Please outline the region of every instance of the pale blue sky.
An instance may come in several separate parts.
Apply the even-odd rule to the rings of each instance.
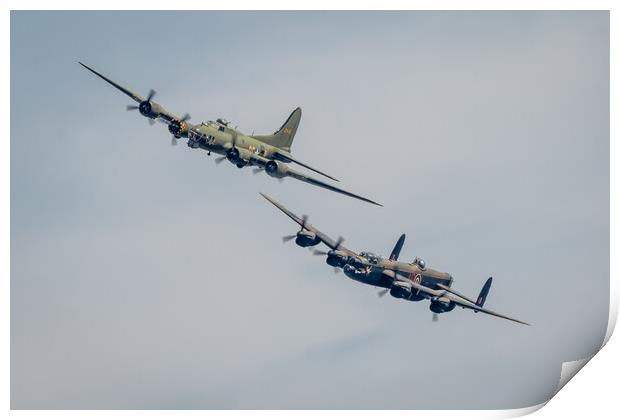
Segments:
[[[517,408],[542,402],[556,389],[561,362],[584,357],[599,347],[607,324],[609,267],[609,20],[607,12],[427,12],[423,13],[281,12],[12,12],[11,19],[11,389],[12,408]],[[170,135],[162,124],[151,127],[135,113],[124,112],[129,99],[78,66],[78,59],[142,94],[156,88],[158,102],[177,114],[191,112],[194,122],[225,116],[247,132],[267,133],[277,129],[295,106],[304,112],[293,148],[294,155],[341,179],[344,186],[385,204],[381,209],[291,180],[282,182],[225,164],[218,166],[203,152],[169,145]],[[266,192],[334,237],[343,235],[349,248],[387,254],[401,233],[408,235],[401,259],[422,255],[430,266],[452,273],[457,289],[474,296],[489,275],[495,278],[487,306],[535,324],[530,328],[458,309],[432,323],[428,303],[376,298],[376,290],[347,279],[301,248],[282,244],[279,238],[296,230],[292,223],[257,195]]]

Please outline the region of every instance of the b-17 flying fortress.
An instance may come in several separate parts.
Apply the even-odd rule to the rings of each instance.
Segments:
[[[156,92],[152,89],[145,98],[127,89],[80,62],[82,66],[131,98],[137,105],[132,104],[127,106],[128,111],[136,110],[152,124],[157,120],[166,124],[172,136],[172,144],[176,145],[179,139],[186,138],[188,147],[220,155],[215,159],[216,163],[227,160],[239,168],[254,167],[254,173],[263,171],[272,177],[280,179],[289,177],[379,206],[377,202],[353,193],[291,168],[288,164],[294,163],[334,181],[339,181],[291,155],[291,147],[301,119],[301,108],[295,109],[281,127],[271,135],[247,135],[232,127],[229,122],[221,118],[195,125],[189,123],[190,115],[186,114],[180,117],[167,111],[159,104],[153,101]],[[325,255],[327,264],[343,271],[350,279],[384,289],[378,295],[383,296],[389,292],[391,296],[411,301],[429,300],[434,321],[439,314],[451,311],[457,306],[530,326],[529,323],[486,309],[484,305],[493,280],[488,278],[475,301],[452,288],[453,279],[450,274],[429,268],[422,259],[417,257],[410,263],[397,261],[406,238],[404,233],[399,239],[389,257],[385,258],[369,252],[354,252],[344,247],[342,237],[335,241],[308,223],[305,216],[300,218],[268,196],[261,193],[263,197],[298,224],[301,228],[296,234],[283,238],[289,240],[295,239],[295,243],[302,247],[312,247],[322,243],[331,249],[327,252],[314,250],[314,255]]]
[[[157,120],[168,125],[169,132],[173,135],[172,144],[177,145],[178,139],[187,138],[187,145],[194,149],[203,149],[209,154],[214,153],[222,156],[215,161],[218,163],[226,159],[239,168],[254,166],[256,171],[263,171],[272,177],[280,179],[289,177],[376,205],[381,206],[379,203],[330,184],[289,167],[287,163],[295,163],[335,181],[338,180],[295,158],[290,152],[293,140],[301,118],[301,108],[295,109],[279,130],[269,135],[255,135],[249,136],[230,126],[228,121],[221,118],[196,125],[189,124],[190,114],[179,117],[167,111],[159,104],[153,101],[156,92],[152,89],[147,96],[143,97],[125,88],[86,65],[78,62],[85,68],[118,89],[135,101],[137,105],[128,105],[126,110],[136,110],[153,124]]]

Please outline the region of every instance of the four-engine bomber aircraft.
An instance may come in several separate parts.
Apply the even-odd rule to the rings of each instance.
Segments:
[[[405,240],[405,233],[400,237],[389,257],[384,258],[369,252],[356,253],[344,247],[342,237],[335,241],[307,222],[307,216],[299,217],[268,196],[261,193],[263,197],[300,225],[300,230],[294,235],[284,237],[283,241],[295,239],[296,244],[302,247],[312,247],[322,243],[331,248],[329,252],[314,250],[314,255],[325,255],[327,265],[342,269],[349,278],[369,285],[386,288],[378,294],[382,296],[389,291],[392,297],[413,301],[430,300],[430,309],[433,313],[433,320],[437,320],[437,314],[451,311],[457,306],[470,309],[526,325],[530,324],[490,310],[483,308],[492,283],[492,277],[486,281],[477,299],[473,300],[451,288],[453,279],[450,274],[430,269],[421,258],[416,257],[412,263],[399,262],[398,258]]]
[[[295,109],[279,130],[270,135],[246,135],[235,128],[231,128],[228,121],[220,118],[215,121],[193,125],[188,122],[190,118],[189,114],[179,117],[167,111],[163,107],[152,100],[155,94],[155,90],[151,90],[146,98],[131,91],[114,82],[83,63],[78,63],[85,68],[110,84],[134,100],[139,105],[128,105],[127,110],[138,110],[152,125],[156,121],[160,121],[168,125],[168,129],[173,136],[171,144],[176,145],[177,139],[184,138],[188,139],[187,145],[191,148],[198,148],[221,155],[216,161],[216,164],[226,159],[240,168],[247,166],[256,166],[255,173],[264,170],[268,175],[280,179],[289,177],[370,203],[381,206],[379,203],[329,184],[291,168],[286,163],[292,162],[338,182],[338,180],[293,157],[290,152],[292,143],[301,118],[301,108]]]

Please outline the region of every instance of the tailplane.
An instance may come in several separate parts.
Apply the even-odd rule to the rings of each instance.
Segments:
[[[301,108],[297,107],[290,115],[283,125],[274,133],[270,135],[264,135],[252,136],[257,140],[284,150],[290,152],[292,143],[298,127],[299,125],[302,113]]]

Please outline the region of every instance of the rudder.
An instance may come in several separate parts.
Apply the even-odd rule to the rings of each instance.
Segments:
[[[394,261],[398,260],[401,251],[404,244],[405,239],[406,235],[403,233],[400,237],[395,246],[390,254],[390,255],[389,259]]]
[[[485,283],[481,290],[479,295],[476,301],[476,305],[483,307],[484,304],[491,287],[492,281],[492,277],[490,277]]]
[[[274,133],[270,135],[265,135],[253,136],[255,139],[284,150],[290,153],[291,146],[298,127],[299,125],[302,113],[301,108],[297,107],[290,115],[281,127]]]

